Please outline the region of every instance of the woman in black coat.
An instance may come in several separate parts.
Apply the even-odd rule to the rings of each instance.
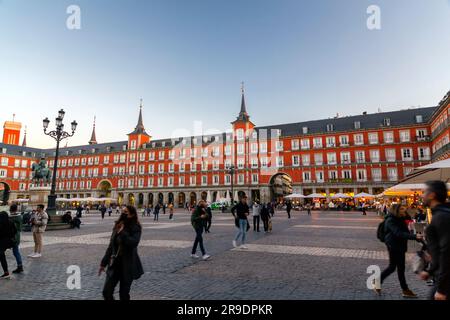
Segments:
[[[408,216],[406,212],[406,208],[404,206],[397,204],[393,204],[390,209],[389,214],[386,218],[384,227],[385,233],[385,243],[387,247],[389,255],[389,265],[381,274],[381,283],[391,274],[397,269],[398,277],[402,291],[403,296],[409,298],[415,298],[416,296],[409,288],[406,282],[405,273],[405,258],[407,250],[407,244],[408,240],[423,240],[422,235],[415,235],[410,232],[406,224],[406,219]]]
[[[103,258],[100,265],[99,276],[106,268],[106,278],[103,290],[103,295],[105,300],[114,300],[114,289],[120,281],[119,295],[121,300],[130,300],[130,291],[132,282],[140,278],[144,273],[142,265],[139,257],[137,248],[141,238],[142,228],[138,220],[136,208],[132,206],[126,206],[123,210],[122,214],[117,222],[115,223],[109,245]]]

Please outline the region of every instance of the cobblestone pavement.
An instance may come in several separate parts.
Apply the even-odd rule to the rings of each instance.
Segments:
[[[160,214],[160,222],[154,222],[152,217],[141,218],[144,230],[139,252],[146,272],[132,287],[132,299],[371,299],[402,299],[396,273],[386,280],[381,298],[366,287],[368,265],[378,265],[382,269],[388,264],[384,245],[376,239],[376,228],[380,220],[373,213],[363,217],[358,213],[315,212],[309,217],[303,212],[295,212],[289,221],[285,212],[277,212],[273,220],[273,233],[269,234],[248,231],[248,249],[233,249],[231,241],[237,231],[230,214],[215,213],[210,234],[205,235],[205,246],[212,258],[208,261],[193,260],[189,255],[194,233],[185,210],[176,211],[174,221],[168,221],[168,215]],[[99,262],[105,250],[115,216],[101,220],[98,214],[83,218],[81,230],[49,231],[45,233],[43,257],[35,260],[26,257],[33,248],[31,233],[23,233],[21,246],[24,259],[25,274],[15,275],[13,279],[0,281],[0,299],[100,299],[104,276],[97,276]],[[67,289],[67,268],[72,265],[81,267],[81,289]],[[420,298],[425,298],[429,288],[408,269],[407,278],[411,289],[418,293]],[[7,255],[11,271],[16,266],[12,254],[8,250]],[[410,242],[410,255],[419,248],[418,244]]]

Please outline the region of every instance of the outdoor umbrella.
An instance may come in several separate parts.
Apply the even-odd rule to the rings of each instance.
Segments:
[[[322,194],[317,193],[313,193],[307,196],[304,197],[306,198],[325,198],[327,197]]]
[[[334,199],[345,198],[349,198],[351,197],[347,195],[342,193],[337,193],[335,194],[330,198]]]
[[[295,193],[284,197],[286,199],[295,199],[304,198],[306,197],[302,194],[299,194]]]
[[[362,192],[363,193],[360,193],[354,196],[353,198],[375,198],[375,196],[374,195]]]
[[[443,160],[439,161],[420,167],[414,170],[405,179],[400,182],[402,184],[423,184],[428,181],[433,180],[439,180],[448,183],[450,182],[450,158]],[[424,185],[420,187],[424,190]]]

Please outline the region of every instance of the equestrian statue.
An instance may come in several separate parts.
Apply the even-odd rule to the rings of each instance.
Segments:
[[[47,165],[45,158],[41,158],[39,162],[40,163],[33,163],[32,166],[32,181],[36,183],[42,182],[46,183],[50,183],[51,179],[51,172]]]

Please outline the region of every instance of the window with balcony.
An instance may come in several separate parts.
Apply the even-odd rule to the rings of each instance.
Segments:
[[[349,144],[349,138],[346,134],[345,136],[339,136],[340,144],[342,146],[348,146]]]
[[[303,172],[303,182],[308,183],[312,182],[311,181],[311,173],[307,171]]]
[[[410,142],[410,131],[408,130],[404,130],[400,131],[400,142]]]
[[[355,134],[354,137],[354,141],[355,145],[363,145],[364,143],[364,139],[363,134]]]
[[[317,137],[313,139],[313,147],[316,148],[322,148],[322,139],[321,137]]]
[[[300,146],[299,140],[297,139],[293,139],[291,142],[291,149],[294,150],[299,150]]]
[[[386,157],[386,161],[391,162],[395,162],[396,160],[396,153],[395,149],[386,149],[385,151]]]
[[[236,177],[238,177],[238,184],[244,184],[245,182],[245,178],[243,174],[240,174]]]
[[[315,155],[314,153],[314,157],[315,165],[322,165],[323,163],[323,155],[320,153],[316,153]]]
[[[356,170],[357,180],[358,182],[362,182],[367,181],[367,179],[366,170],[364,169],[358,169]]]
[[[326,144],[328,148],[331,148],[336,147],[336,142],[335,137],[327,137],[326,140]]]
[[[418,150],[418,154],[419,160],[430,160],[430,148],[428,147],[419,147]]]
[[[333,165],[337,164],[337,160],[336,153],[328,153],[327,156],[327,162],[329,165]]]
[[[372,168],[371,170],[372,180],[375,181],[381,181],[382,179],[382,173],[381,168]]]
[[[369,144],[378,144],[378,133],[374,132],[376,133],[370,133],[368,134]]]
[[[292,165],[296,167],[298,167],[300,164],[300,157],[298,155],[294,155],[293,157],[292,155]]]
[[[356,151],[355,154],[356,162],[359,163],[364,163],[365,161],[365,152],[363,151]]]
[[[304,166],[309,166],[310,164],[310,155],[306,154],[302,155],[302,162]]]
[[[397,181],[398,177],[397,170],[397,168],[389,168],[387,169],[388,179],[390,181]]]
[[[402,148],[402,160],[405,161],[411,161],[413,160],[412,153],[412,149],[408,148]]]
[[[321,183],[325,182],[324,181],[324,175],[323,171],[316,171],[316,182]]]
[[[301,142],[301,148],[302,150],[306,150],[310,148],[310,140],[308,139],[302,139]]]
[[[393,143],[394,141],[394,136],[392,131],[386,131],[388,132],[384,132],[384,142],[387,143]]]
[[[380,154],[378,149],[374,149],[370,150],[370,158],[372,163],[378,163],[380,160]]]
[[[351,159],[350,152],[341,152],[341,163],[344,164],[349,164],[351,163]]]

